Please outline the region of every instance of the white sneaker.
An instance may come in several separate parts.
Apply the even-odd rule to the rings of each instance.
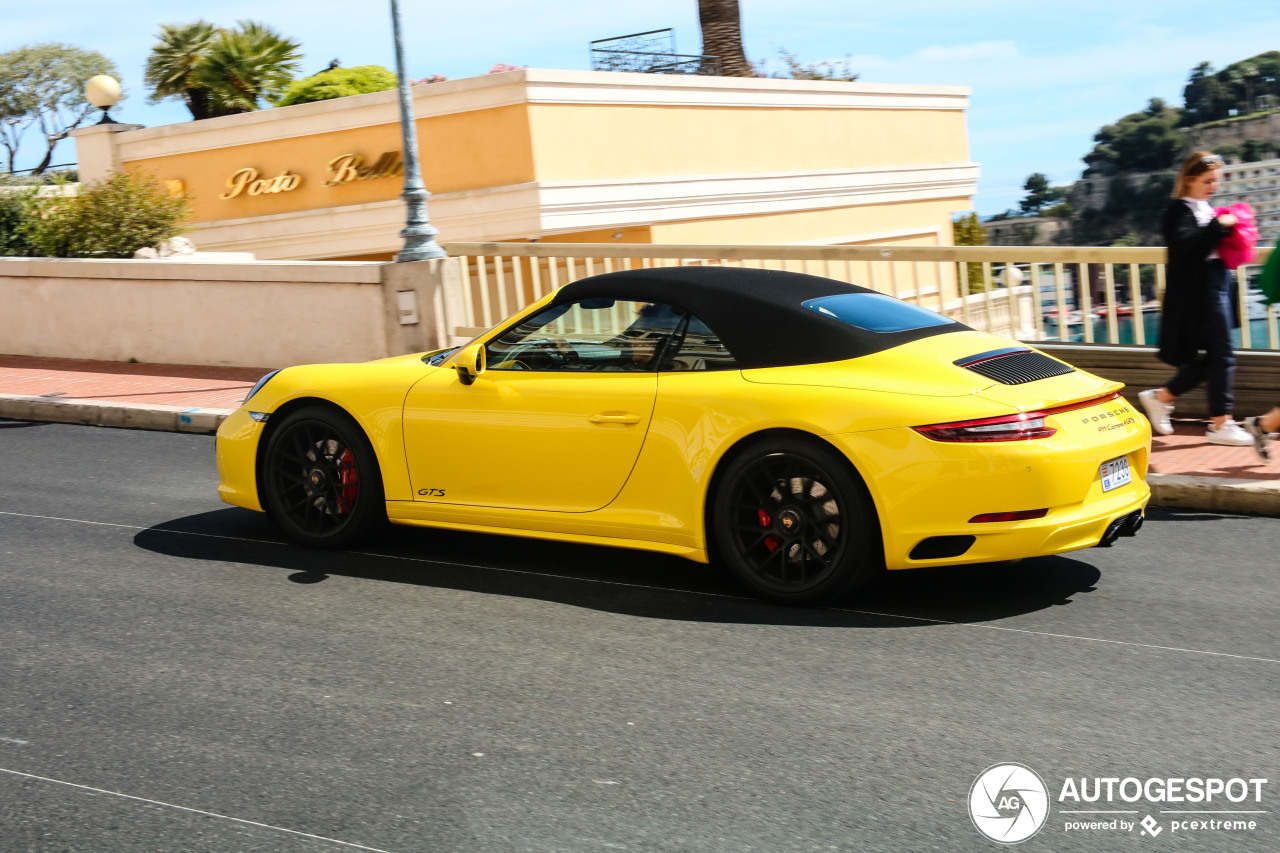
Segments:
[[[1206,434],[1208,442],[1212,444],[1230,446],[1253,446],[1255,442],[1254,437],[1250,434],[1237,423],[1232,420],[1226,422],[1223,426],[1215,429],[1211,423]]]
[[[1173,433],[1173,429],[1170,419],[1175,406],[1171,403],[1165,403],[1159,400],[1155,388],[1139,392],[1139,400],[1154,430],[1158,433],[1164,435],[1169,435]]]

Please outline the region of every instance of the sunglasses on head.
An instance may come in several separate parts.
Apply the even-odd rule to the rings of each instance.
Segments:
[[[1202,164],[1214,168],[1219,168],[1223,166],[1224,162],[1223,158],[1215,154],[1200,157]]]

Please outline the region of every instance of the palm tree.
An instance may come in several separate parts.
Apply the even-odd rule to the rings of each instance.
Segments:
[[[720,57],[722,76],[739,76],[746,77],[757,76],[743,53],[739,0],[698,0],[699,19],[703,38],[702,54]]]
[[[154,103],[169,97],[181,98],[195,119],[209,118],[208,89],[196,80],[196,72],[207,56],[219,33],[214,24],[201,20],[188,25],[162,24],[157,42],[152,48],[145,67],[145,82],[153,89],[149,101]]]
[[[235,29],[226,30],[202,20],[188,25],[163,25],[147,61],[145,80],[152,88],[151,103],[170,97],[181,98],[196,119],[253,111],[280,96],[300,66],[300,43],[285,38],[265,25],[251,21],[240,21]]]
[[[212,115],[226,115],[252,111],[280,97],[300,66],[300,44],[281,35],[263,24],[251,21],[239,21],[235,30],[223,30],[197,71],[198,79],[209,89]]]

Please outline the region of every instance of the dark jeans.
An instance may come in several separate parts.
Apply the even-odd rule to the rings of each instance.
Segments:
[[[1197,334],[1197,349],[1201,350],[1193,361],[1182,367],[1166,384],[1167,390],[1176,396],[1180,396],[1207,381],[1210,416],[1231,415],[1233,407],[1233,389],[1236,360],[1232,345],[1232,303],[1229,291],[1234,282],[1220,259],[1210,260],[1210,276],[1215,285],[1207,297],[1203,315]]]

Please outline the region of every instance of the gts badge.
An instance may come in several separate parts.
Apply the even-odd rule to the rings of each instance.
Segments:
[[[446,493],[445,489],[429,488],[426,488],[418,490],[417,495],[425,497],[444,497]]]

